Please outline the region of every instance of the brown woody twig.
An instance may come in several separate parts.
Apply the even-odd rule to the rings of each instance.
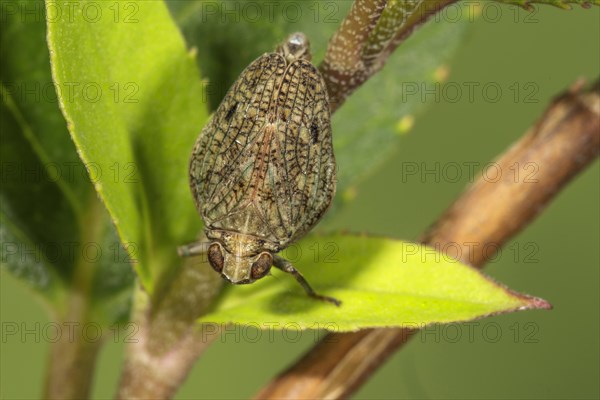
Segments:
[[[536,180],[515,179],[513,174],[503,176],[496,183],[481,178],[465,191],[460,197],[425,234],[420,240],[439,249],[450,243],[461,248],[461,261],[479,268],[493,255],[482,250],[490,245],[500,246],[531,222],[571,179],[597,158],[600,146],[600,86],[598,82],[590,91],[583,91],[580,82],[553,101],[537,124],[496,161],[499,171],[507,171],[516,165],[520,167],[534,163],[537,167]],[[417,331],[398,328],[370,329],[352,333],[330,333],[294,365],[273,380],[257,394],[256,398],[320,398],[335,399],[348,397],[379,367]]]

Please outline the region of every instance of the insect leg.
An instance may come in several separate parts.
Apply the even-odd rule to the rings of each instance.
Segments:
[[[294,276],[294,277],[300,284],[304,289],[309,296],[320,300],[329,302],[334,304],[337,306],[341,306],[341,301],[338,300],[332,297],[325,296],[318,294],[314,291],[306,280],[298,270],[287,260],[277,255],[274,255],[274,266],[279,269]]]
[[[191,243],[181,246],[177,248],[178,255],[182,257],[187,257],[199,255],[204,254],[208,252],[208,248],[211,243],[207,241],[199,241]]]

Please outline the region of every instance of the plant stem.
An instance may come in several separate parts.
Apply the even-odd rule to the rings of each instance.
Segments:
[[[590,90],[582,91],[582,84],[576,84],[567,92],[555,99],[535,126],[495,162],[505,172],[515,165],[519,168],[535,164],[537,173],[533,182],[521,174],[521,179],[515,179],[512,174],[494,182],[481,178],[465,191],[459,198],[421,238],[423,243],[442,249],[449,243],[461,247],[461,261],[481,268],[492,254],[482,251],[490,245],[500,246],[529,224],[571,179],[593,162],[598,157],[600,146],[600,82]],[[415,330],[397,328],[369,329],[352,333],[330,333],[294,365],[282,373],[260,391],[255,398],[325,398],[329,399],[348,398],[379,367],[414,334]]]
[[[81,322],[69,321],[57,322],[60,327],[68,328],[62,332],[59,340],[51,344],[49,362],[47,371],[44,398],[49,399],[82,399],[89,398],[97,356],[102,345],[102,340],[94,335],[100,333],[93,329],[88,332],[82,331],[84,326]]]
[[[324,60],[319,67],[321,71],[328,89],[331,111],[337,110],[347,97],[378,71],[382,69],[385,63],[393,51],[418,27],[429,19],[433,15],[458,0],[418,0],[409,2],[397,0],[355,0],[348,14],[330,41]]]
[[[218,292],[222,283],[221,277],[213,272],[206,262],[200,262],[200,257],[185,258],[181,271],[165,288],[159,299],[152,299],[138,286],[136,290],[136,296],[132,319],[138,328],[135,336],[128,346],[126,360],[116,398],[121,399],[163,399],[172,398],[179,387],[183,382],[197,359],[218,335],[220,330],[217,325],[198,325],[196,319],[207,311],[211,302]]]
[[[51,344],[45,387],[44,398],[51,399],[80,399],[89,398],[97,356],[103,343],[102,332],[103,325],[91,320],[91,307],[90,302],[93,280],[98,266],[81,256],[74,270],[71,283],[71,292],[66,303],[65,309],[60,311],[55,319],[60,336],[57,341]],[[104,214],[103,205],[97,200],[95,193],[90,192],[88,211],[83,216],[80,227],[82,235],[81,239],[83,243],[97,243],[103,236],[107,225],[103,222]]]

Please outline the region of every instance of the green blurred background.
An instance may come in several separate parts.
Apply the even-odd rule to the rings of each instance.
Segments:
[[[357,393],[356,398],[507,399],[595,399],[599,398],[600,235],[599,228],[599,171],[597,162],[570,184],[527,230],[518,235],[484,271],[515,290],[540,296],[554,304],[554,310],[517,313],[481,320],[474,323],[429,328],[398,353]],[[468,169],[464,167],[458,180],[443,167],[451,163],[484,165],[508,147],[534,123],[552,97],[578,78],[596,79],[600,71],[600,9],[564,11],[541,5],[533,16],[511,7],[495,7],[472,23],[462,46],[450,65],[449,83],[465,88],[465,82],[497,83],[503,92],[498,102],[486,101],[481,90],[476,89],[473,101],[464,93],[457,102],[443,96],[417,117],[415,127],[403,137],[395,154],[356,188],[356,198],[330,221],[331,226],[413,240],[453,201],[469,181]],[[205,353],[178,394],[179,399],[208,398],[248,398],[275,374],[295,359],[316,341],[320,333],[307,332],[302,335],[260,332],[252,329],[230,330]],[[49,345],[31,335],[24,340],[3,337],[1,345],[0,396],[7,399],[26,399],[40,397]],[[45,309],[20,283],[3,271],[1,278],[1,319],[31,327],[49,322]],[[113,396],[121,366],[124,344],[122,339],[109,341],[100,356],[93,397],[105,399]],[[415,164],[420,172],[425,168],[440,171],[440,177],[402,174]],[[360,91],[348,101],[360,104]],[[516,100],[514,88],[520,88]]]

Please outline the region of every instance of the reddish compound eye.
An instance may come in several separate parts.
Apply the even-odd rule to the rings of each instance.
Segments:
[[[224,263],[224,258],[220,244],[214,243],[209,246],[208,252],[208,260],[210,264],[214,270],[220,273],[223,269]]]
[[[257,260],[252,264],[251,271],[251,278],[255,280],[261,278],[266,275],[269,271],[273,263],[273,258],[271,254],[267,253],[261,253]]]

